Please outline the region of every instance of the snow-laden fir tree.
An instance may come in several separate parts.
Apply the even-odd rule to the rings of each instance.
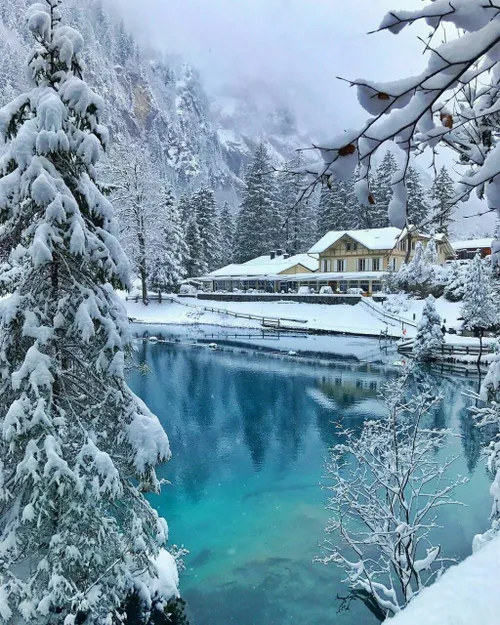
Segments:
[[[170,457],[169,442],[158,420],[128,388],[124,376],[124,359],[130,338],[125,310],[112,289],[128,286],[128,262],[118,242],[112,207],[97,186],[95,166],[107,141],[107,131],[98,121],[103,102],[82,80],[82,36],[60,22],[60,0],[48,0],[30,7],[28,23],[37,44],[28,61],[32,88],[0,111],[0,132],[9,145],[0,162],[0,217],[3,239],[9,240],[22,270],[11,297],[0,308],[0,562],[0,622],[12,623],[100,625],[120,621],[123,602],[135,591],[146,608],[151,608],[153,586],[158,586],[156,558],[167,537],[167,525],[151,507],[142,493],[160,491],[154,465]]]
[[[470,263],[467,272],[464,288],[464,292],[461,310],[461,315],[463,319],[463,327],[474,332],[480,338],[480,353],[478,359],[478,363],[482,355],[482,339],[485,330],[491,329],[498,324],[498,311],[495,305],[494,296],[492,287],[491,270],[489,266],[481,257],[479,252]]]
[[[319,560],[325,564],[334,563],[342,569],[354,597],[361,597],[384,620],[400,611],[443,570],[441,547],[432,542],[435,514],[440,506],[453,504],[452,492],[463,481],[443,478],[457,457],[443,459],[435,455],[446,443],[449,432],[441,430],[430,430],[426,422],[441,400],[428,387],[410,396],[410,371],[405,371],[400,379],[387,385],[384,391],[386,411],[380,418],[365,421],[361,433],[344,429],[341,433],[343,441],[331,448],[327,465],[328,490],[330,495],[326,506],[333,514],[326,528],[327,534],[335,536],[322,544],[327,555]]]
[[[280,215],[276,182],[274,175],[271,173],[273,168],[267,149],[261,142],[257,147],[245,174],[245,188],[241,205],[237,218],[236,237],[236,257],[239,262],[243,262],[267,253],[277,248],[282,248],[284,244],[284,230]]]
[[[193,212],[189,218],[185,232],[185,242],[187,246],[186,269],[186,276],[191,278],[204,276],[208,271],[208,266],[205,259],[205,249],[198,225],[196,212]]]
[[[353,196],[353,186],[352,181],[343,182],[339,181],[329,186],[325,185],[321,187],[319,198],[317,221],[317,239],[321,238],[329,231],[335,231],[350,230],[356,227],[352,202],[356,200]]]
[[[449,226],[451,222],[451,216],[453,209],[452,201],[455,194],[455,186],[453,180],[450,176],[445,166],[443,166],[434,180],[430,193],[432,208],[432,221],[437,232],[448,235],[449,231]]]
[[[456,261],[453,261],[450,266],[447,275],[447,281],[444,290],[444,294],[447,300],[455,302],[462,301],[465,291],[466,271],[463,265]]]
[[[389,225],[387,214],[388,212],[388,207],[392,197],[392,185],[391,187],[392,178],[398,168],[396,160],[392,152],[387,151],[384,156],[374,175],[372,183],[372,192],[375,202],[371,209],[372,221],[371,227],[376,228],[385,227]]]
[[[409,292],[417,291],[415,292],[425,293],[428,287],[428,283],[431,277],[430,269],[425,260],[425,250],[421,241],[417,241],[415,247],[414,253],[410,262],[401,266],[396,278],[400,289]]]
[[[442,330],[442,320],[436,309],[434,296],[429,295],[425,301],[424,307],[417,328],[417,333],[414,341],[413,354],[414,358],[419,361],[430,361],[435,359],[437,353],[444,344],[444,338]]]
[[[220,266],[223,267],[232,263],[234,259],[235,235],[235,222],[232,214],[230,210],[229,204],[226,200],[220,210],[218,218],[219,226],[220,252]]]
[[[213,189],[206,186],[202,186],[192,195],[191,202],[192,209],[196,214],[196,219],[202,243],[202,259],[209,271],[213,270],[220,267],[220,251],[219,228],[218,218],[214,192]]]
[[[177,204],[173,190],[170,184],[164,183],[162,191],[162,195],[157,216],[157,231],[151,255],[151,262],[150,281],[152,288],[160,291],[172,292],[177,288],[185,275],[188,250]]]
[[[408,192],[407,207],[407,218],[409,223],[418,227],[428,217],[430,209],[427,199],[427,193],[423,186],[419,172],[413,166],[409,166],[407,174],[407,188]]]
[[[316,242],[316,232],[315,197],[311,197],[308,201],[301,197],[301,187],[305,182],[303,178],[289,173],[279,175],[278,182],[278,198],[281,220],[285,233],[283,247],[290,254],[304,253]],[[292,171],[305,165],[304,158],[300,154],[286,164],[285,171]]]

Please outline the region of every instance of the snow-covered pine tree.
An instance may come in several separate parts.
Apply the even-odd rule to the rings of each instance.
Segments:
[[[438,253],[436,241],[435,236],[431,234],[431,236],[425,247],[424,254],[424,262],[428,265],[433,266],[438,264]]]
[[[430,194],[432,204],[433,224],[437,232],[449,235],[449,226],[451,222],[451,214],[453,209],[452,202],[455,194],[454,189],[454,182],[444,165],[440,170],[433,183]]]
[[[350,230],[356,227],[351,209],[350,203],[353,198],[353,185],[351,181],[346,182],[338,181],[329,186],[325,185],[321,187],[319,199],[317,221],[317,231],[316,235],[318,239],[322,237],[329,231],[335,231]]]
[[[220,251],[219,226],[214,191],[210,188],[206,186],[202,186],[193,194],[191,202],[192,208],[196,214],[196,220],[202,242],[203,254],[201,254],[209,272],[220,267]]]
[[[371,187],[375,203],[371,209],[371,215],[372,227],[377,228],[389,226],[388,215],[388,207],[392,197],[392,189],[391,182],[393,176],[398,169],[397,161],[391,151],[387,151],[382,160],[374,175]]]
[[[453,261],[448,271],[447,282],[445,286],[444,293],[445,297],[450,301],[456,302],[462,300],[465,292],[466,271],[464,269],[457,261]]]
[[[315,196],[307,199],[300,197],[300,191],[304,182],[303,178],[286,172],[278,177],[278,195],[281,218],[285,233],[283,248],[292,255],[305,252],[313,245],[316,240]],[[294,171],[306,164],[300,153],[285,165],[285,171]]]
[[[32,89],[0,110],[0,133],[10,143],[0,162],[0,206],[1,236],[23,260],[22,275],[12,295],[0,308],[0,458],[0,615],[2,622],[70,625],[120,622],[122,605],[130,594],[138,591],[146,608],[151,607],[151,582],[158,584],[155,559],[167,538],[167,527],[145,499],[142,492],[160,490],[154,466],[170,457],[168,439],[158,420],[128,388],[124,376],[124,355],[130,344],[126,313],[112,288],[128,286],[128,262],[117,240],[112,207],[96,185],[95,165],[107,141],[107,131],[98,121],[103,102],[82,80],[82,38],[78,32],[60,23],[60,0],[50,0],[30,6],[28,24],[37,44],[28,61]]]
[[[187,277],[199,277],[205,275],[208,271],[208,266],[205,259],[205,251],[197,220],[196,212],[193,212],[189,218],[185,234],[185,241],[188,251],[186,261],[186,273]]]
[[[427,194],[422,184],[421,176],[414,166],[409,166],[407,173],[407,188],[408,192],[407,207],[407,215],[408,223],[413,225],[418,226],[428,217],[430,209],[427,199]]]
[[[188,248],[185,240],[178,207],[173,190],[170,184],[164,183],[162,191],[162,199],[157,217],[157,229],[158,233],[152,251],[150,280],[152,288],[162,291],[171,292],[177,288],[185,274],[185,267],[188,254]]]
[[[220,263],[221,267],[227,266],[233,262],[234,257],[235,235],[235,223],[229,207],[229,203],[225,201],[220,211],[218,221],[219,221],[220,253]]]
[[[243,198],[237,218],[236,239],[236,255],[238,262],[243,262],[261,255],[268,253],[272,250],[283,246],[284,240],[284,231],[279,212],[275,177],[272,173],[272,164],[267,149],[261,142],[256,148],[253,158],[246,171]]]
[[[490,268],[478,253],[470,263],[468,269],[465,282],[463,300],[461,310],[461,315],[463,319],[463,327],[476,333],[480,340],[480,353],[478,359],[478,363],[482,355],[482,339],[485,330],[492,328],[498,324],[498,313],[495,304],[492,287],[491,272]]]
[[[399,286],[399,288],[407,292],[418,292],[423,295],[427,292],[428,284],[430,277],[430,273],[429,268],[425,261],[425,251],[421,241],[417,241],[412,259],[409,263],[402,266],[396,277],[396,281]]]
[[[413,352],[414,358],[419,361],[429,361],[434,359],[437,352],[444,343],[444,337],[442,331],[442,323],[441,318],[436,310],[434,297],[430,294],[426,299],[421,318],[417,327],[417,332],[414,343]]]

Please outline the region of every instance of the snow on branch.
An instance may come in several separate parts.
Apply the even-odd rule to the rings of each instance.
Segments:
[[[500,158],[497,146],[499,111],[498,98],[500,71],[498,63],[500,50],[500,9],[490,0],[437,0],[416,11],[396,10],[386,15],[379,28],[398,34],[404,27],[422,19],[433,31],[423,46],[428,65],[417,75],[386,83],[362,79],[347,81],[356,88],[358,101],[371,116],[363,126],[332,141],[319,142],[316,146],[323,160],[304,169],[315,177],[314,185],[331,178],[345,181],[359,166],[358,200],[367,207],[374,202],[369,189],[369,182],[373,156],[384,143],[393,142],[405,154],[399,172],[393,179],[394,196],[389,211],[392,224],[402,228],[406,221],[406,196],[404,191],[411,156],[430,149],[434,154],[437,144],[443,144],[455,151],[460,163],[467,166],[449,206],[468,198],[472,191],[487,199],[490,209],[500,210]],[[456,38],[434,45],[433,40],[445,24],[451,24],[461,31]]]
[[[325,564],[334,563],[344,571],[351,591],[362,591],[372,599],[386,618],[398,612],[442,571],[446,561],[441,556],[441,547],[432,543],[431,534],[438,522],[436,511],[440,506],[459,503],[452,499],[453,490],[466,478],[449,478],[450,469],[456,458],[438,459],[435,453],[444,446],[451,433],[446,430],[428,429],[426,419],[441,400],[427,387],[409,397],[411,371],[407,369],[397,381],[387,384],[384,395],[387,413],[382,418],[365,422],[361,434],[341,427],[340,435],[344,441],[331,448],[326,468],[330,496],[326,506],[333,513],[325,532],[336,537],[323,542],[325,556],[318,560]]]

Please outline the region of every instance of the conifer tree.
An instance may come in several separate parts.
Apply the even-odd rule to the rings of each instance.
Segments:
[[[425,303],[421,318],[418,324],[416,337],[414,343],[413,354],[416,360],[423,361],[433,360],[437,352],[444,343],[444,339],[441,327],[441,318],[436,310],[434,297],[430,294],[425,301]]]
[[[444,291],[445,298],[451,301],[456,302],[462,300],[465,292],[465,287],[466,273],[461,265],[455,260],[451,265],[449,271],[446,285]]]
[[[314,198],[305,199],[300,197],[300,191],[305,179],[294,174],[287,173],[280,176],[278,180],[278,189],[281,220],[285,232],[283,248],[291,254],[303,253],[313,245],[316,240],[316,222],[314,206]],[[285,171],[293,171],[301,167],[306,163],[300,154],[285,165]]]
[[[417,170],[414,167],[410,166],[407,173],[407,189],[408,193],[407,206],[407,218],[409,223],[416,226],[420,225],[428,216],[430,209],[426,197],[426,193],[421,181],[421,177]]]
[[[218,221],[219,221],[220,243],[220,266],[223,267],[232,263],[234,258],[235,232],[235,226],[234,219],[229,207],[229,203],[226,201],[221,208]]]
[[[243,194],[243,199],[237,219],[236,254],[238,262],[243,262],[267,253],[283,244],[284,235],[278,205],[276,183],[274,175],[270,173],[272,169],[272,164],[265,145],[261,143],[257,147],[252,161],[249,165],[245,177],[245,190]]]
[[[392,152],[387,151],[375,173],[372,184],[372,192],[375,202],[371,211],[371,219],[372,223],[370,227],[377,228],[385,227],[389,225],[387,214],[388,214],[388,207],[392,197],[392,191],[391,180],[398,168],[396,160]]]
[[[104,102],[82,81],[82,38],[76,30],[61,24],[60,0],[31,5],[27,22],[37,44],[28,61],[32,89],[0,110],[0,134],[10,144],[0,162],[0,218],[2,239],[9,242],[21,268],[13,284],[13,296],[0,308],[0,563],[0,614],[3,622],[76,625],[83,622],[93,625],[120,621],[123,603],[139,587],[142,601],[150,609],[153,581],[158,587],[155,559],[167,538],[167,527],[143,496],[143,491],[160,491],[154,465],[170,456],[168,440],[158,421],[125,384],[124,357],[130,343],[126,312],[112,290],[128,285],[128,263],[119,244],[112,207],[97,185],[95,166],[107,141],[107,131],[98,121]]]
[[[334,182],[331,188],[327,186],[322,186],[319,199],[317,225],[317,237],[318,239],[325,235],[328,231],[338,231],[354,229],[356,227],[351,210],[350,202],[352,198],[353,187],[350,181],[344,182]]]
[[[186,229],[185,240],[188,250],[186,262],[186,271],[187,277],[199,277],[205,275],[208,271],[208,266],[205,260],[204,247],[197,220],[196,212],[193,212],[190,217]]]
[[[443,166],[436,177],[432,186],[430,194],[432,202],[432,212],[434,216],[433,222],[437,232],[449,235],[449,226],[451,221],[452,203],[454,195],[454,183],[445,166]]]
[[[196,214],[196,220],[202,243],[202,262],[207,265],[208,271],[212,271],[220,266],[220,254],[219,225],[217,217],[217,212],[214,193],[213,189],[203,185],[200,189],[193,194],[191,203],[192,209]]]
[[[178,207],[173,190],[169,184],[164,184],[162,192],[162,198],[158,218],[158,234],[153,248],[150,279],[152,287],[161,291],[172,292],[178,286],[185,274],[185,268],[188,252],[188,248],[185,240]]]
[[[498,316],[494,300],[492,287],[491,272],[485,261],[482,260],[479,252],[470,263],[466,277],[461,313],[463,320],[463,327],[476,333],[480,340],[480,351],[478,363],[482,354],[482,339],[485,330],[492,328],[498,323]]]

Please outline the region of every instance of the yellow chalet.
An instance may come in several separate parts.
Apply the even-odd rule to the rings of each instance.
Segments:
[[[205,288],[214,291],[223,291],[277,293],[299,292],[314,293],[359,293],[370,295],[381,290],[383,275],[391,270],[398,271],[405,260],[411,260],[418,240],[426,246],[431,237],[410,226],[408,230],[391,227],[375,229],[336,231],[331,231],[324,235],[307,253],[290,256],[280,249],[241,264],[232,264],[198,278]],[[443,264],[446,260],[455,256],[454,250],[445,235],[435,235],[439,263]]]

